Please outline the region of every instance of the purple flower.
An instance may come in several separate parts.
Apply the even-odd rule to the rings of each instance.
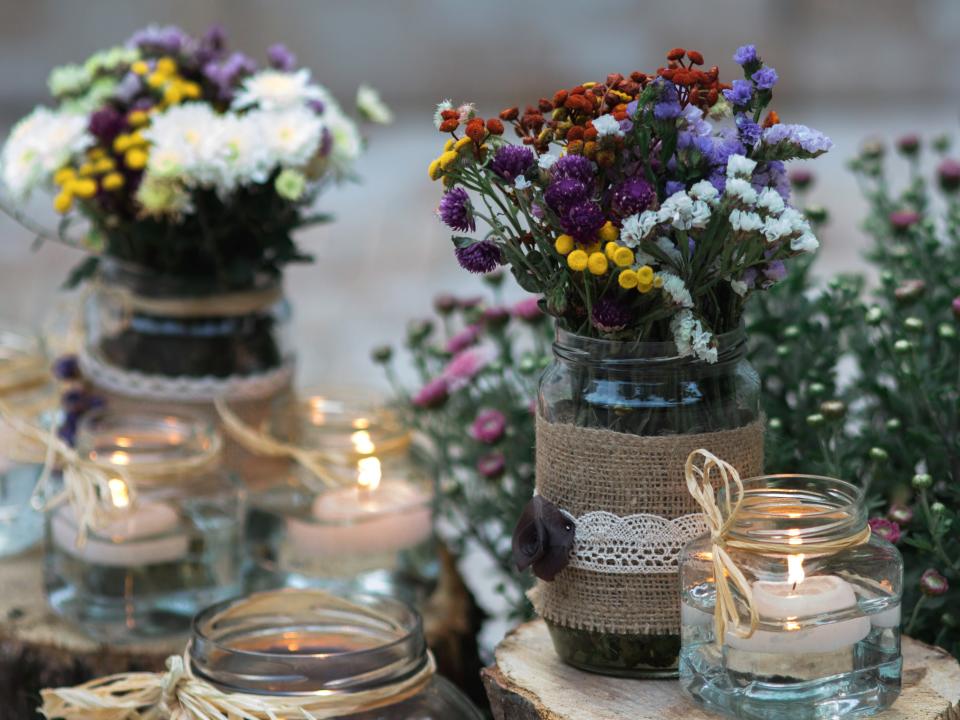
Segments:
[[[940,596],[946,593],[949,589],[949,584],[946,578],[935,569],[929,568],[922,574],[920,582],[920,590],[924,595],[933,596]]]
[[[242,76],[255,72],[256,64],[254,60],[245,54],[237,52],[221,61],[211,61],[204,65],[203,72],[209,81],[217,87],[221,99],[227,100],[232,96],[233,90]]]
[[[76,380],[81,378],[81,373],[77,356],[71,354],[62,356],[56,359],[52,368],[52,372],[57,379],[65,381],[70,380]]]
[[[686,189],[684,183],[680,181],[671,180],[666,182],[665,189],[665,193],[668,198],[678,192],[684,191]]]
[[[513,306],[512,310],[513,316],[527,323],[535,323],[540,321],[545,317],[539,306],[539,297],[530,297],[518,302]]]
[[[482,314],[482,319],[486,325],[492,328],[501,328],[509,322],[510,316],[510,312],[508,308],[498,306],[485,309]]]
[[[525,174],[534,163],[535,157],[533,151],[527,147],[511,145],[502,145],[496,152],[490,166],[493,171],[504,180],[512,183],[517,177]]]
[[[755,171],[751,179],[751,183],[754,189],[758,192],[767,187],[771,187],[777,191],[785,201],[789,201],[791,189],[786,172],[785,164],[781,161],[770,161],[765,163],[761,163]]]
[[[494,452],[485,455],[479,458],[476,466],[479,473],[489,479],[496,479],[504,474],[506,463],[504,455],[499,452]]]
[[[677,118],[681,113],[681,108],[679,102],[675,101],[668,101],[664,102],[659,102],[655,104],[653,113],[655,118],[659,120],[669,120]]]
[[[774,68],[767,66],[759,69],[751,75],[751,78],[758,88],[762,90],[769,90],[773,88],[778,80],[778,76]]]
[[[960,296],[956,296],[951,303],[951,308],[954,315],[956,319],[960,320]]]
[[[447,353],[456,354],[476,343],[480,335],[482,327],[478,324],[474,323],[465,327],[464,329],[450,338],[447,342],[444,349]]]
[[[759,124],[755,123],[747,114],[741,113],[736,115],[736,124],[740,140],[747,146],[753,147],[760,141],[762,133],[762,129]]]
[[[536,494],[526,505],[513,533],[512,540],[512,556],[518,570],[522,571],[531,566],[534,575],[542,580],[551,581],[568,565],[570,553],[575,539],[575,523],[571,517],[561,511],[555,505]]]
[[[283,71],[290,71],[294,69],[296,62],[296,57],[283,43],[277,43],[270,47],[267,51],[268,62],[272,68]]]
[[[189,37],[183,30],[176,26],[165,26],[151,25],[134,33],[127,42],[127,46],[141,49],[144,53],[170,55],[176,54],[188,44]]]
[[[438,214],[442,221],[452,229],[463,232],[476,230],[476,226],[471,202],[467,192],[459,187],[450,190],[443,195],[438,208]]]
[[[947,158],[942,161],[937,169],[938,179],[941,189],[946,192],[954,192],[960,189],[960,162]]]
[[[872,518],[867,522],[872,532],[879,537],[891,543],[895,544],[901,539],[901,531],[898,523],[884,518]]]
[[[605,333],[612,333],[625,329],[631,320],[631,314],[628,308],[612,297],[605,296],[597,300],[593,306],[591,319],[594,326]]]
[[[547,188],[544,193],[544,198],[550,208],[560,215],[565,214],[572,205],[588,200],[588,193],[587,186],[579,180],[569,177],[562,177],[554,180]]]
[[[889,507],[887,514],[888,518],[899,525],[907,525],[913,520],[914,514],[913,510],[909,507],[898,503],[894,503]]]
[[[763,134],[762,141],[768,145],[774,145],[785,143],[798,146],[809,153],[816,154],[828,151],[833,145],[832,141],[822,133],[803,125],[778,123],[766,129]]]
[[[726,177],[725,172],[721,169],[716,169],[708,176],[708,180],[721,195],[725,192]]]
[[[325,103],[321,100],[317,99],[313,99],[307,102],[307,107],[317,115],[322,115],[325,110]]]
[[[433,301],[433,305],[436,312],[441,315],[450,315],[458,306],[458,301],[456,297],[448,293],[443,293],[436,296]]]
[[[455,355],[443,370],[441,376],[446,382],[449,391],[456,391],[465,387],[483,370],[490,364],[494,358],[495,352],[491,348],[483,346],[476,346],[464,350]]]
[[[918,212],[907,210],[898,210],[890,213],[888,217],[890,223],[895,231],[904,232],[921,220],[921,216]]]
[[[734,62],[742,66],[757,62],[758,58],[756,49],[754,45],[748,44],[738,48],[733,56]]]
[[[808,188],[814,182],[814,174],[809,170],[805,168],[797,168],[792,170],[791,170],[788,176],[790,183],[798,190],[803,190]]]
[[[196,62],[202,67],[211,61],[221,57],[225,49],[227,38],[225,30],[221,24],[214,24],[204,33],[199,42],[196,53]]]
[[[502,254],[500,248],[491,240],[482,240],[455,248],[455,254],[460,266],[472,273],[484,274],[492,271],[502,263]]]
[[[766,264],[763,268],[763,274],[771,284],[783,280],[787,274],[787,268],[784,262],[779,260],[775,260]]]
[[[896,144],[898,151],[905,155],[913,155],[918,152],[920,145],[920,139],[918,135],[914,134],[908,134],[897,139]]]
[[[412,398],[412,403],[417,407],[427,409],[437,408],[444,404],[448,397],[449,392],[447,383],[444,378],[441,377],[431,380],[418,391]]]
[[[611,195],[611,211],[620,218],[624,218],[647,209],[656,197],[655,190],[648,181],[640,177],[633,177],[625,180],[613,188]]]
[[[754,88],[753,84],[746,80],[736,80],[732,82],[732,87],[723,91],[724,97],[736,107],[744,107],[750,104],[753,96]]]
[[[592,161],[585,157],[580,155],[567,155],[558,159],[552,166],[550,170],[551,175],[554,180],[561,178],[570,178],[579,181],[585,185],[589,186],[593,181],[595,174],[595,166]]]
[[[711,146],[707,154],[708,160],[711,165],[720,166],[721,172],[725,174],[725,170],[728,159],[731,155],[737,154],[746,155],[746,149],[739,139],[736,133],[732,129],[724,128],[717,137],[710,138]]]
[[[491,444],[495,443],[503,437],[506,427],[506,417],[499,411],[495,409],[487,409],[479,412],[470,429],[471,437],[485,444]]]
[[[561,223],[565,232],[574,237],[575,240],[583,244],[590,244],[594,239],[596,234],[605,223],[604,213],[597,203],[590,201],[585,201],[572,206],[564,216]]]
[[[108,105],[96,111],[91,115],[88,126],[90,133],[103,143],[110,145],[123,129],[125,125],[124,117],[113,107]]]

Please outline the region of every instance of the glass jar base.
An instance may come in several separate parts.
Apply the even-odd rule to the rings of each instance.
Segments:
[[[0,472],[0,557],[18,554],[30,548],[43,537],[43,516],[31,507],[30,502],[42,468],[38,465],[17,465]],[[6,462],[0,457],[0,465]]]
[[[766,680],[749,677],[703,661],[701,654],[684,652],[680,660],[680,684],[685,694],[707,710],[746,720],[825,720],[829,718],[855,718],[876,714],[891,706],[899,695],[902,660],[898,659],[863,669],[813,680],[802,681],[774,678]]]
[[[555,650],[564,663],[590,673],[629,678],[664,679],[678,678],[677,660],[680,648],[680,634],[654,635],[636,634],[624,635],[569,628],[546,621]]]

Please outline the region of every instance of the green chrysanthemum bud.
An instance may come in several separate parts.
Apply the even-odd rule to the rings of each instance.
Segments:
[[[889,456],[886,450],[880,447],[872,447],[869,451],[869,457],[873,460],[877,462],[882,462],[887,460]]]
[[[912,349],[912,343],[905,339],[900,339],[895,342],[893,347],[895,352],[900,354],[904,354],[909,353]]]
[[[924,322],[921,318],[915,317],[909,317],[904,320],[904,326],[908,331],[917,333],[923,331],[924,327]]]
[[[933,483],[932,476],[926,473],[921,473],[913,476],[911,483],[913,488],[917,490],[922,490],[929,489]]]
[[[884,314],[882,309],[878,306],[873,306],[866,311],[865,318],[866,322],[871,325],[877,325],[883,320]]]
[[[816,427],[820,426],[824,423],[825,419],[823,415],[819,413],[815,413],[807,416],[806,421],[808,425],[812,427]]]

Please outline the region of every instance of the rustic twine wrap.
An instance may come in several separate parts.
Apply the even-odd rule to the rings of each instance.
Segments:
[[[671,520],[702,511],[688,490],[684,469],[689,454],[702,447],[726,459],[748,477],[761,474],[763,466],[763,424],[760,419],[737,429],[687,435],[641,436],[607,430],[552,423],[538,416],[536,456],[537,492],[575,517],[599,510],[621,515],[652,514]],[[530,597],[539,615],[554,624],[570,628],[617,634],[679,634],[680,622],[678,569],[675,558],[670,558],[668,571],[612,574],[568,567],[552,582],[539,581]]]

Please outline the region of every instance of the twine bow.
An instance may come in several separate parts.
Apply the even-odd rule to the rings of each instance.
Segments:
[[[727,630],[742,638],[750,638],[757,629],[759,618],[750,583],[728,553],[729,548],[751,552],[773,554],[794,554],[802,548],[780,540],[757,541],[729,538],[730,529],[736,524],[744,499],[744,486],[736,468],[703,448],[691,452],[685,464],[685,475],[688,489],[703,511],[711,536],[711,556],[716,594],[714,617],[716,643],[723,644]],[[861,530],[848,536],[824,541],[803,543],[802,550],[805,554],[830,554],[865,543],[870,538],[870,529],[868,525]],[[746,628],[742,627],[741,620],[731,582],[742,596],[750,620]],[[717,504],[711,476],[717,470],[723,486],[723,508]],[[702,460],[702,467],[697,465],[697,460]]]

